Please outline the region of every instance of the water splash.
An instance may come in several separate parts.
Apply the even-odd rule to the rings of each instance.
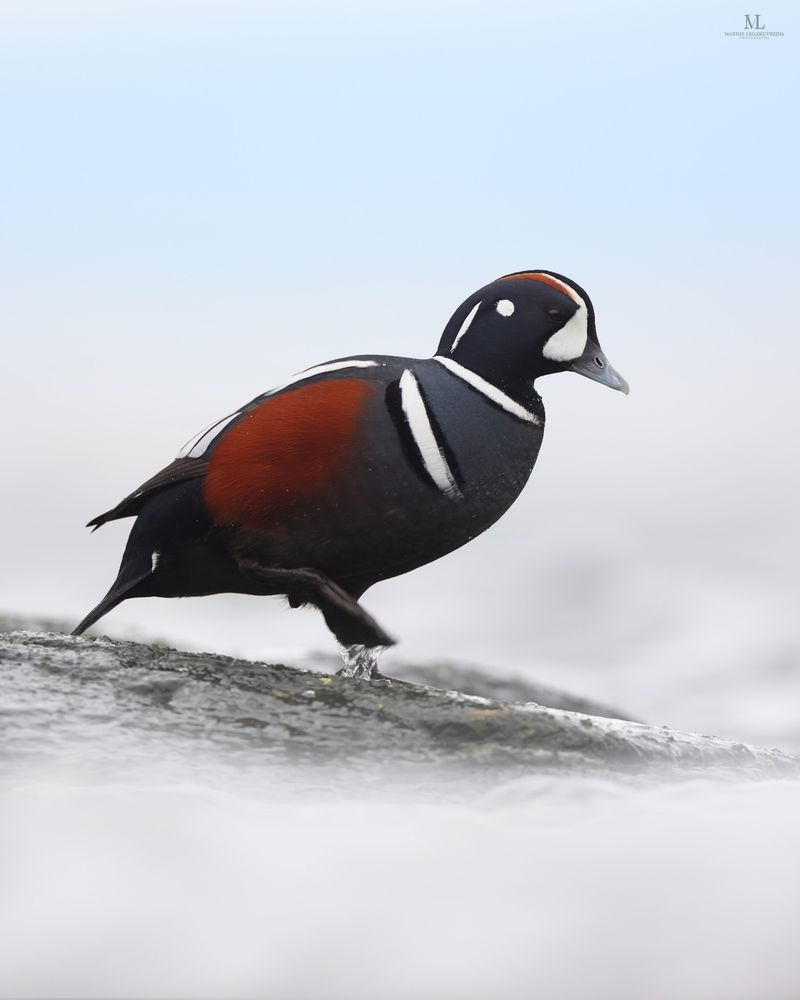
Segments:
[[[385,647],[372,647],[356,644],[348,646],[340,645],[340,650],[343,660],[342,676],[369,680],[380,676],[377,670],[378,660]]]

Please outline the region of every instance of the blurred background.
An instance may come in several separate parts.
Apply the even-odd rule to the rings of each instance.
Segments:
[[[678,725],[761,739],[797,734],[793,701],[800,695],[800,630],[796,622],[799,504],[796,292],[798,207],[796,7],[774,4],[762,22],[785,37],[750,42],[724,36],[744,19],[730,4],[449,2],[426,3],[58,2],[6,0],[0,7],[0,83],[4,133],[0,319],[4,343],[1,609],[81,619],[114,578],[131,521],[117,522],[92,537],[82,526],[168,462],[189,435],[297,370],[347,353],[432,354],[448,316],[473,289],[507,271],[544,267],[575,277],[594,298],[602,346],[633,387],[629,399],[568,374],[538,384],[549,413],[545,443],[530,485],[511,512],[484,537],[439,563],[374,588],[364,603],[401,641],[396,657],[467,659],[623,703],[631,711]],[[332,650],[332,640],[316,612],[288,612],[278,600],[225,596],[181,601],[129,602],[101,626],[219,652],[298,659],[309,649]],[[506,568],[502,586],[484,578],[486,562]]]
[[[0,97],[3,123],[0,329],[3,348],[0,610],[79,621],[114,578],[130,522],[113,523],[92,537],[82,526],[166,464],[189,435],[297,370],[355,352],[429,356],[452,310],[474,289],[505,272],[542,267],[572,276],[593,297],[602,346],[633,389],[628,398],[569,374],[539,383],[549,417],[544,445],[530,485],[508,515],[484,536],[443,561],[369,591],[364,604],[401,642],[392,656],[408,660],[449,659],[522,674],[605,701],[648,720],[786,747],[800,747],[798,392],[798,7],[783,1],[762,9],[762,24],[784,36],[749,41],[724,35],[744,28],[744,12],[728,2],[577,2],[266,2],[5,0],[0,6]],[[111,634],[161,637],[189,648],[295,662],[334,645],[319,616],[261,598],[224,597],[126,603],[101,623]],[[618,829],[611,821],[596,862],[613,868]],[[737,966],[720,995],[735,996],[747,975]],[[361,814],[341,823],[341,845],[363,825]],[[660,824],[655,804],[639,830],[645,837]],[[675,871],[706,870],[677,853]],[[728,956],[729,929],[715,943]],[[678,843],[692,844],[688,818]]]

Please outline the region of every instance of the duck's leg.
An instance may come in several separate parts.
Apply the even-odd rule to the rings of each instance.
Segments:
[[[343,648],[366,650],[377,659],[377,647],[393,646],[394,641],[351,595],[329,578],[318,571],[306,568],[290,569],[266,567],[251,560],[240,560],[239,565],[243,573],[274,594],[286,594],[292,608],[311,603],[321,611],[329,627]],[[345,675],[350,676],[372,676],[372,672],[348,671],[348,658],[343,654],[345,661]]]

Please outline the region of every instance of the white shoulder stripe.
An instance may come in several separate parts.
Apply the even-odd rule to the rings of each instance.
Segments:
[[[463,322],[456,336],[453,341],[450,351],[452,353],[455,349],[461,339],[469,328],[481,304],[480,300],[470,311]]]
[[[534,424],[541,424],[539,417],[514,400],[497,387],[472,371],[449,358],[437,355],[433,359],[442,365],[454,375],[461,379],[490,400],[512,415],[526,422]]]
[[[386,363],[362,359],[347,359],[340,361],[327,363],[310,368],[296,375],[286,382],[265,392],[264,397],[273,395],[294,384],[324,373],[351,368],[364,368],[381,366]],[[193,437],[183,446],[177,454],[177,458],[189,457],[194,458],[200,457],[204,454],[211,442],[224,427],[240,414],[239,410],[216,422]]]
[[[433,482],[440,491],[447,496],[454,499],[462,496],[448,463],[436,440],[427,410],[416,379],[410,370],[406,368],[399,381],[401,406],[424,467]]]

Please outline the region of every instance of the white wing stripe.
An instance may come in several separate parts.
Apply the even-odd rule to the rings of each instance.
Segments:
[[[366,368],[384,365],[385,363],[372,360],[358,359],[348,359],[315,366],[296,375],[285,383],[272,389],[265,393],[264,397],[273,395],[296,383],[324,373],[351,368]],[[220,433],[223,428],[243,411],[239,410],[216,422],[193,437],[183,446],[177,454],[177,458],[197,458],[203,455],[214,438]]]
[[[286,382],[268,391],[265,395],[272,395],[296,383],[321,374],[351,368],[365,368],[381,366],[386,363],[372,360],[356,359],[350,359],[341,361],[328,363],[316,366],[299,373]]]
[[[449,358],[436,355],[433,360],[437,361],[454,375],[461,379],[497,405],[519,419],[534,424],[540,424],[540,418],[514,400],[497,387],[480,376]]]
[[[237,411],[219,420],[190,439],[180,450],[177,455],[177,459],[186,457],[195,458],[202,456],[213,438],[242,411]]]
[[[410,370],[406,369],[400,379],[400,395],[401,406],[424,467],[433,482],[440,491],[447,496],[454,499],[462,495],[460,491],[446,459],[436,440],[427,410],[416,379]]]

